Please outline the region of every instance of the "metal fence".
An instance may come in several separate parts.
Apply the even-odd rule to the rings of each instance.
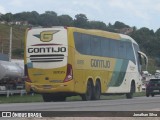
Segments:
[[[24,96],[22,95],[26,94],[26,90],[4,90],[0,91],[1,96],[3,94],[7,96],[5,97],[9,97],[10,95],[19,94],[20,96]]]

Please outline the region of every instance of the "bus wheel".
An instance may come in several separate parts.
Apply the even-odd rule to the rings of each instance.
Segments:
[[[45,93],[47,94],[42,94],[43,101],[46,102],[51,102],[52,100],[52,95],[50,94]]]
[[[86,93],[81,95],[83,101],[86,101],[91,100],[92,94],[93,90],[92,92],[93,86],[92,88],[92,83],[93,82],[89,81],[88,80]]]
[[[96,84],[94,88],[93,97],[94,100],[99,100],[100,99],[101,91],[101,86],[99,81],[96,81]]]
[[[146,97],[149,97],[149,93],[146,93]]]
[[[64,96],[55,96],[51,99],[55,102],[60,101],[66,101],[66,97]]]
[[[126,96],[127,99],[132,99],[133,98],[133,94],[135,91],[135,86],[134,82],[132,82],[130,90],[130,93],[127,93]]]
[[[151,96],[154,97],[154,93],[152,93]]]

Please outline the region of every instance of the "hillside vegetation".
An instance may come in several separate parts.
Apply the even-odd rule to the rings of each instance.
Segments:
[[[13,25],[12,26],[8,25],[4,24],[0,24],[0,53],[8,54],[9,53],[9,49],[10,33],[10,28],[12,27],[12,48],[13,58],[23,58],[23,53],[24,43],[24,39],[25,31],[26,27],[25,26],[21,26]]]
[[[39,26],[47,27],[54,26],[73,26],[81,28],[93,29],[97,29],[114,32],[125,34],[127,34],[137,41],[137,42],[140,46],[141,51],[143,51],[148,57],[149,55],[149,65],[148,69],[151,73],[155,72],[156,69],[159,69],[160,65],[160,51],[159,47],[160,43],[160,29],[154,32],[154,31],[149,29],[145,27],[138,29],[134,26],[130,26],[118,21],[117,20],[114,24],[108,23],[108,25],[101,21],[88,20],[87,16],[84,14],[79,14],[75,15],[75,18],[73,18],[68,15],[60,15],[58,16],[56,12],[52,11],[47,11],[44,13],[40,14],[35,11],[31,11],[33,12],[25,12],[13,14],[12,13],[0,14],[0,22],[4,24],[0,24],[0,52],[2,52],[6,54],[8,54],[9,47],[9,34],[10,28],[12,25],[13,31],[13,43],[12,47],[13,51],[13,58],[23,58],[24,36],[26,27]]]

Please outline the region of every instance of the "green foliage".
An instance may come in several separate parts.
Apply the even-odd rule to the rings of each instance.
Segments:
[[[124,24],[124,23],[117,21],[116,21],[114,25],[115,30],[116,29],[129,28],[129,26]]]
[[[84,28],[88,28],[89,26],[88,27],[89,23],[88,25],[88,19],[85,14],[77,14],[76,16],[75,14],[74,26],[77,27]]]
[[[0,104],[9,103],[24,103],[39,102],[43,102],[42,96],[40,94],[36,94],[30,95],[31,94],[26,94],[22,96],[18,95],[13,95],[8,97],[10,98],[8,98],[5,96],[0,96],[1,97],[0,102]],[[109,100],[122,99],[126,99],[126,96],[124,95],[112,95],[108,96],[107,94],[107,96],[101,95],[101,100]],[[67,97],[67,100],[65,101],[78,101],[82,100],[80,96],[73,96],[71,97]],[[145,92],[142,92],[138,93],[134,93],[134,97],[138,97],[145,96]]]
[[[39,22],[38,20],[39,24],[39,25],[47,27],[54,26],[58,26],[59,24],[58,18],[56,13],[51,11],[46,11],[45,13],[40,15],[39,18]]]
[[[58,16],[58,20],[60,25],[65,26],[73,26],[73,21],[72,17],[71,17],[68,15],[60,15],[62,16]]]
[[[15,53],[17,57],[23,58],[23,54],[22,53],[20,57],[19,53],[16,52],[16,54],[14,50],[19,49],[24,49],[24,38],[25,34],[26,26],[16,25],[12,25],[12,51],[13,49],[12,54],[13,52],[12,57],[15,58]],[[10,31],[11,25],[1,24],[0,25],[0,53],[2,53],[2,50],[4,54],[8,54],[9,52],[9,47],[10,35]],[[3,44],[3,45],[1,44],[2,42]]]
[[[157,64],[156,64],[159,68],[160,66],[160,58],[156,58],[155,60]]]
[[[16,50],[15,48],[12,52],[13,55],[16,56],[20,57],[24,55],[24,49],[18,48]]]
[[[160,53],[159,46],[160,42],[159,38],[160,36],[158,36],[158,32],[156,33],[155,34],[153,30],[149,30],[148,28],[142,28],[138,30],[137,30],[132,33],[131,37],[137,41],[140,46],[141,49],[148,55],[154,57],[160,57],[159,54]]]
[[[89,24],[91,29],[95,29],[106,30],[107,28],[106,24],[102,22],[98,21],[90,21]]]
[[[24,96],[17,95],[9,96],[9,98],[8,98],[5,96],[0,96],[1,97],[0,102],[0,104],[7,103],[21,103],[36,102],[43,102],[43,100],[41,96],[42,95],[37,94],[33,95],[26,94],[28,95],[22,95]]]
[[[160,27],[155,33],[155,34],[158,38],[159,40],[160,38]]]
[[[6,14],[2,16],[2,20],[4,20],[8,22],[11,22],[13,18],[13,17],[12,13],[6,13]]]

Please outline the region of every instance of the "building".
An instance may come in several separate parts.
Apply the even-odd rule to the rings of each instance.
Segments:
[[[115,30],[119,33],[126,34],[127,35],[133,32],[133,28],[124,28],[120,29]]]

